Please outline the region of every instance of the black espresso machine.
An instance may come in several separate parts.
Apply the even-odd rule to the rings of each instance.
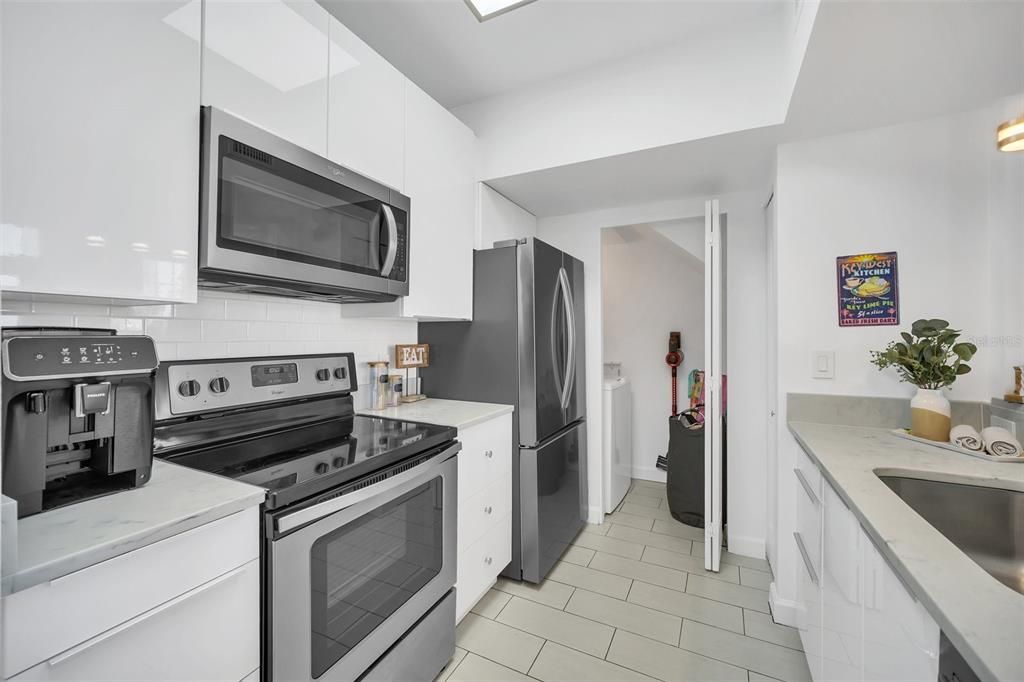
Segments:
[[[153,384],[158,362],[154,342],[147,336],[117,336],[115,331],[100,329],[11,327],[2,331],[2,374],[3,494],[17,501],[19,518],[112,492],[140,486],[149,480],[152,466]]]

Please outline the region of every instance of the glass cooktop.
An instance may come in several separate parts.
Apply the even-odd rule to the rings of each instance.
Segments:
[[[334,487],[348,483],[408,458],[435,448],[454,439],[457,434],[456,428],[378,417],[357,415],[324,423],[236,441],[220,446],[172,456],[167,459],[177,464],[221,475],[265,488],[268,492],[266,508],[273,509],[296,502]]]

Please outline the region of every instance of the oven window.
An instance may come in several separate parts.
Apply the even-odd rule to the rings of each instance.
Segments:
[[[311,549],[311,615],[312,676],[317,679],[443,570],[443,539],[442,478],[438,478],[316,540]]]
[[[387,249],[386,230],[381,230],[381,201],[275,157],[253,150],[247,155],[231,138],[221,137],[218,203],[218,244],[232,249],[371,275],[378,274]]]

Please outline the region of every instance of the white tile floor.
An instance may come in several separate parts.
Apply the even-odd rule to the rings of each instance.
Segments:
[[[476,682],[497,680],[602,681],[660,680],[664,682],[719,680],[758,682],[765,680],[805,681],[811,679],[796,630],[773,623],[768,606],[769,568],[765,561],[724,553],[721,573],[703,570],[703,531],[679,523],[669,515],[664,485],[636,480],[622,505],[599,526],[588,526],[540,586],[501,580],[470,612],[458,627],[456,655],[437,680]]]

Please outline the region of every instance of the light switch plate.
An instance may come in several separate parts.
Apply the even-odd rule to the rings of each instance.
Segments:
[[[833,379],[835,371],[835,351],[812,351],[812,359],[811,374],[813,378],[820,379]]]

